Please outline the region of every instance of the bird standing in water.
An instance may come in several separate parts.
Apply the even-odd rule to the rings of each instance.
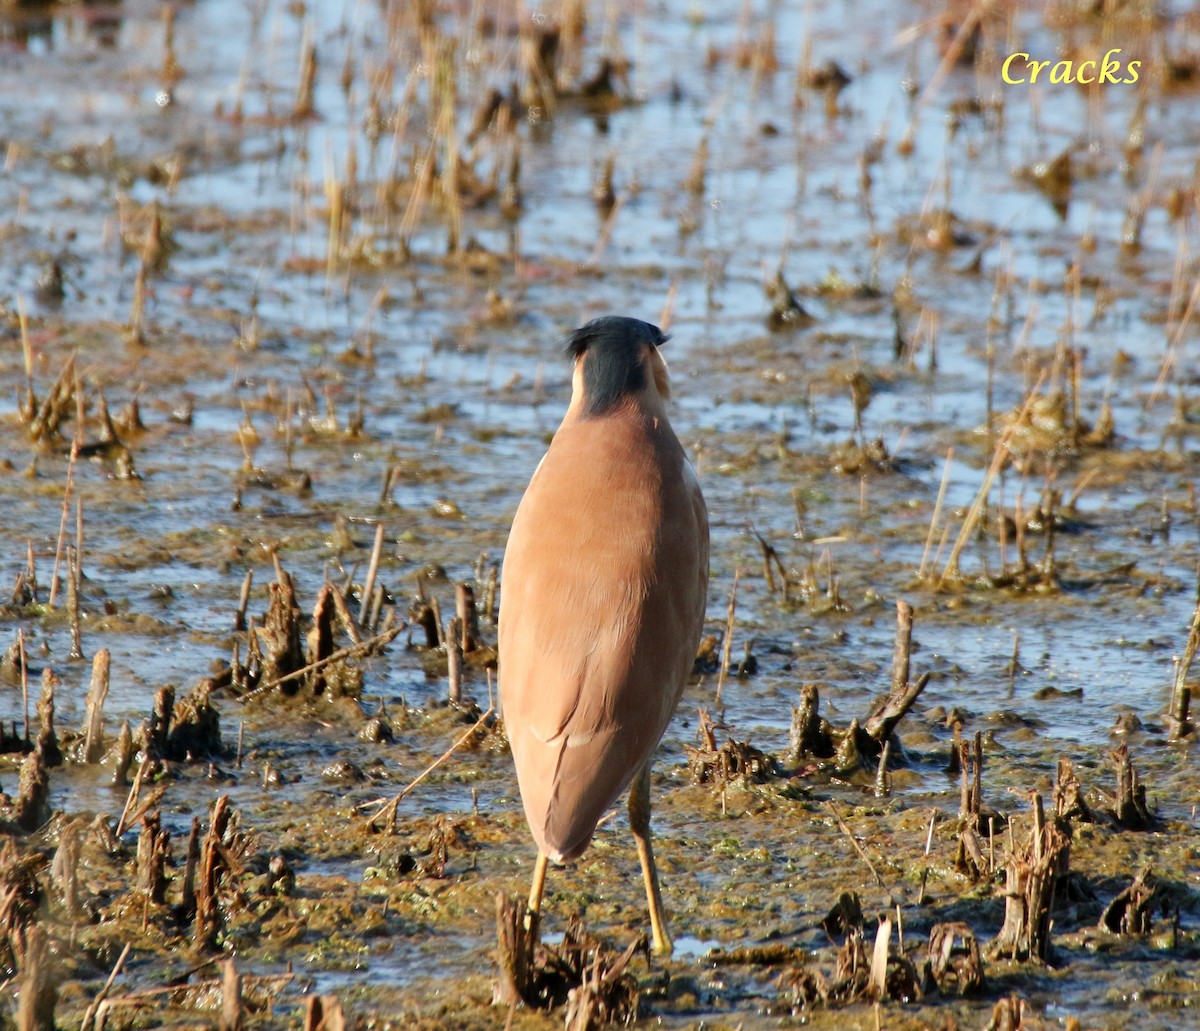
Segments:
[[[708,572],[708,520],[698,480],[667,419],[669,375],[657,348],[667,339],[657,327],[628,317],[601,317],[573,333],[565,350],[575,360],[570,406],[518,508],[505,552],[499,630],[500,699],[529,826],[539,849],[529,901],[531,920],[538,917],[548,861],[563,863],[584,853],[602,816],[630,784],[629,815],[645,882],[655,951],[667,955],[672,949],[650,839],[649,762],[677,706],[695,657],[705,615]]]

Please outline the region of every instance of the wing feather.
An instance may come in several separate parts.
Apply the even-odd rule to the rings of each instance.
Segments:
[[[670,719],[691,668],[703,623],[708,551],[707,519],[697,481],[666,421],[641,419],[635,414],[563,425],[529,486],[513,524],[503,570],[500,627],[500,695],[527,815],[538,845],[555,858],[569,858],[585,849],[597,822],[653,751]]]

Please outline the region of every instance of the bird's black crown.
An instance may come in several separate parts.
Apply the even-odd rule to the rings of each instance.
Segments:
[[[586,352],[590,356],[584,368],[585,412],[590,415],[599,415],[611,410],[625,397],[642,389],[645,385],[646,370],[643,364],[643,352],[647,346],[658,347],[669,339],[657,326],[629,317],[607,316],[592,320],[575,331],[568,340],[565,351],[572,359],[578,359]]]

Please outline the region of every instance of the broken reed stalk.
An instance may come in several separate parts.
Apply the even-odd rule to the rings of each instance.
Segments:
[[[1136,876],[1133,882],[1119,893],[1105,909],[1099,921],[1099,927],[1121,935],[1148,935],[1153,929],[1153,909],[1161,894],[1159,885],[1150,867],[1144,867]]]
[[[1187,681],[1197,650],[1200,646],[1200,591],[1198,597],[1183,655],[1176,668],[1169,716],[1170,740],[1178,740],[1188,736],[1195,731],[1195,727],[1190,718],[1191,690]]]
[[[50,783],[44,760],[40,751],[34,748],[22,761],[18,781],[18,794],[13,810],[16,823],[22,830],[32,833],[47,822],[52,814],[49,802]]]
[[[954,747],[958,750],[960,779],[960,809],[958,825],[958,842],[955,863],[956,870],[976,881],[991,874],[994,864],[989,858],[985,858],[980,835],[982,816],[981,774],[983,757],[982,748],[982,734],[976,733],[971,744],[957,740]]]
[[[721,659],[718,676],[714,705],[720,706],[722,691],[727,678],[729,669],[736,610],[736,600],[740,573],[740,569],[735,569],[733,584],[729,600],[724,639],[722,643]]]
[[[114,837],[119,838],[127,827],[133,822],[128,819],[131,811],[138,798],[142,782],[149,768],[150,762],[149,758],[143,758],[128,793],[126,802],[114,833]]]
[[[773,571],[774,566],[783,582],[783,595],[785,603],[790,601],[790,584],[786,569],[775,548],[764,539],[752,526],[751,529],[758,541],[763,555],[764,576],[770,593],[774,594],[776,590],[775,575]]]
[[[438,758],[430,764],[398,794],[391,799],[376,799],[359,804],[356,808],[361,812],[371,807],[377,807],[375,812],[368,817],[368,823],[373,826],[381,817],[385,817],[388,833],[394,832],[396,813],[400,802],[428,776],[452,756],[461,746],[467,742],[495,711],[492,705],[481,715],[473,726],[461,736]]]
[[[1119,824],[1125,829],[1145,830],[1154,826],[1157,822],[1153,813],[1148,807],[1145,787],[1141,782],[1133,763],[1127,743],[1123,742],[1112,755],[1116,766],[1117,780],[1117,792],[1114,809],[1114,814]]]
[[[58,992],[51,976],[52,953],[45,933],[39,925],[31,924],[25,931],[26,940],[22,967],[20,999],[15,1026],[21,1031],[55,1031],[56,1025],[54,1013],[58,999]]]
[[[200,856],[200,817],[194,817],[186,848],[185,867],[181,891],[181,903],[180,914],[183,921],[194,918],[196,906],[196,877]]]
[[[141,830],[138,841],[136,857],[137,886],[145,892],[150,902],[160,906],[165,902],[167,882],[166,865],[170,858],[170,833],[161,827],[161,814],[157,811],[144,815],[141,821]]]
[[[496,1001],[514,1008],[522,1002],[535,1002],[536,965],[535,954],[539,939],[539,914],[529,909],[524,898],[499,892],[496,897],[496,921],[500,975],[496,989]]]
[[[870,998],[881,1000],[887,998],[887,970],[892,923],[890,917],[884,917],[880,920],[873,949],[867,992]]]
[[[97,1027],[97,1017],[111,990],[114,983],[130,953],[132,946],[131,942],[126,942],[105,983],[92,1001],[85,1013],[79,1031],[94,1031]]]
[[[911,604],[902,599],[897,599],[897,629],[893,660],[893,670],[891,688],[893,694],[902,690],[908,685],[910,674],[911,642],[914,616]]]
[[[377,524],[366,578],[364,584],[360,604],[359,627],[365,631],[369,628],[369,619],[372,597],[381,559],[385,530],[382,522]]]
[[[914,682],[909,682],[912,632],[914,616],[912,606],[902,599],[897,599],[897,630],[894,650],[892,680],[889,693],[869,716],[865,722],[864,732],[877,745],[882,745],[889,741],[896,726],[911,708],[930,680],[932,674],[925,672]]]
[[[84,518],[83,497],[77,494],[76,501],[76,549],[79,563],[81,568],[84,551]],[[107,409],[104,409],[104,413],[107,419]],[[101,401],[103,404],[103,394],[101,394]],[[109,424],[111,428],[111,422]]]
[[[592,253],[586,264],[588,268],[594,269],[599,267],[600,261],[611,239],[615,226],[617,218],[624,205],[626,198],[626,194],[621,194],[616,200],[602,225],[600,233]]]
[[[446,646],[448,670],[448,698],[451,704],[460,706],[462,699],[462,690],[461,686],[463,665],[463,621],[456,615],[450,622]]]
[[[845,821],[834,801],[831,799],[826,801],[826,808],[832,813],[840,828],[849,840],[857,854],[862,860],[870,872],[878,887],[887,894],[889,907],[895,908],[899,903],[895,894],[886,884],[870,859]]]
[[[347,646],[332,653],[323,659],[304,666],[287,674],[258,685],[255,689],[243,696],[248,699],[264,693],[290,681],[306,676],[321,669],[330,663],[367,654],[385,646],[407,629],[403,626],[394,626],[360,643]]]
[[[38,601],[38,584],[36,572],[36,558],[32,540],[27,540],[26,557],[25,583],[28,587],[30,602],[36,605]],[[12,604],[16,604],[16,598]]]
[[[354,645],[362,644],[362,639],[357,626],[350,612],[342,591],[333,585],[331,597],[339,624]]]
[[[238,608],[235,615],[234,632],[244,632],[247,626],[246,621],[246,614],[253,582],[253,569],[248,569],[244,578],[241,589]]]
[[[1050,913],[1059,879],[1067,874],[1069,863],[1069,840],[1054,821],[1046,821],[1040,794],[1033,795],[1032,827],[1029,837],[1019,845],[1014,840],[1006,864],[1005,914],[1003,926],[988,948],[992,956],[1007,956],[1014,960],[1038,959],[1046,962],[1052,953]]]
[[[918,906],[923,905],[925,901],[927,880],[930,871],[929,858],[931,853],[937,810],[931,810],[924,852],[925,863],[922,869],[920,892],[917,901]]]
[[[461,648],[464,653],[474,651],[478,646],[480,639],[479,623],[474,590],[469,583],[461,582],[456,585],[456,615],[459,622],[458,636]]]
[[[819,712],[819,692],[816,683],[805,683],[801,690],[801,705],[793,707],[786,764],[791,767],[799,767],[806,758],[832,752],[832,744],[827,727],[823,727]]]
[[[222,960],[221,965],[223,969],[221,998],[222,1002],[219,1031],[242,1031],[245,1025],[242,992],[242,978],[236,969],[234,959]]]
[[[303,1026],[303,1031],[346,1031],[345,1019],[340,1002],[335,995],[310,995],[307,1000]]]
[[[80,606],[81,573],[79,552],[73,545],[67,547],[68,561],[67,611],[71,638],[70,659],[83,660]]]
[[[942,477],[934,507],[920,565],[918,571],[918,578],[923,580],[928,576],[929,561],[934,535],[940,519],[948,486],[954,452],[952,446],[947,452]]]
[[[1009,445],[1018,428],[1024,423],[1046,377],[1044,369],[1034,385],[1029,391],[1017,416],[1004,431],[997,442],[992,459],[979,490],[969,509],[946,563],[935,585],[940,590],[949,579],[957,579],[959,575],[959,557],[981,516],[994,481],[1009,454]]]
[[[306,21],[301,40],[300,71],[295,102],[293,107],[292,118],[298,122],[310,118],[314,113],[315,84],[318,70],[318,62],[316,48],[313,38],[313,27],[310,21]]]
[[[147,274],[147,264],[144,255],[139,262],[138,270],[135,279],[131,309],[126,331],[127,339],[135,345],[144,345],[146,341],[144,329],[144,320]]]
[[[103,756],[103,708],[109,691],[110,677],[110,651],[106,648],[101,648],[94,657],[92,675],[86,702],[86,718],[87,722],[83,758],[84,764],[98,764]]]
[[[448,228],[447,253],[453,255],[461,253],[463,239],[462,216],[462,199],[460,185],[460,156],[457,127],[455,117],[456,95],[456,77],[454,67],[454,47],[450,46],[443,49],[438,58],[438,69],[443,80],[444,97],[441,121],[445,124],[439,126],[439,134],[445,143],[444,156],[444,167],[441,181],[443,206],[446,212]]]
[[[889,735],[880,753],[874,786],[874,793],[877,798],[889,797],[890,791],[887,772],[891,757],[892,739]]]
[[[20,666],[24,727],[23,739],[26,744],[30,743],[30,715],[28,681],[28,668],[23,627],[18,627],[17,639],[18,654]]]
[[[17,299],[18,321],[23,357],[26,382],[26,392],[25,409],[27,413],[27,421],[32,420],[36,414],[36,402],[33,389],[33,360],[32,347],[29,335],[28,319],[23,296],[18,294]]]
[[[219,889],[222,878],[232,868],[224,846],[224,841],[231,817],[228,795],[221,795],[214,804],[209,828],[200,847],[193,937],[195,945],[203,952],[213,948],[224,925],[224,918],[219,897]]]
[[[1172,336],[1163,359],[1157,379],[1143,406],[1143,411],[1149,411],[1162,396],[1177,360],[1180,348],[1184,339],[1200,298],[1200,280],[1198,280],[1192,289],[1187,306]]]
[[[55,607],[69,507],[69,503],[73,488],[75,466],[79,451],[80,442],[77,436],[72,445],[69,457],[67,476],[62,508],[59,532],[56,545],[55,558],[51,579],[50,590],[47,607],[52,611]]]

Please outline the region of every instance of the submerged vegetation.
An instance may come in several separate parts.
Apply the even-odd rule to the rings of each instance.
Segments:
[[[119,0],[91,7],[0,1],[0,335],[0,499],[0,1027],[587,1027],[642,1018],[664,1027],[1181,1027],[1200,1001],[1193,661],[1200,643],[1196,341],[1200,26],[1189,12],[1142,3],[780,5],[766,2],[332,3]],[[622,814],[605,823],[587,856],[550,876],[539,942],[512,899],[534,861],[494,693],[504,534],[570,390],[559,342],[574,325],[612,311],[669,327],[677,429],[695,461],[714,518],[709,618],[694,677],[657,760],[655,843],[678,952],[667,962],[648,956],[637,864]],[[1076,75],[1117,46],[1136,83]],[[1036,82],[1004,83],[1014,73],[1054,56]]]

